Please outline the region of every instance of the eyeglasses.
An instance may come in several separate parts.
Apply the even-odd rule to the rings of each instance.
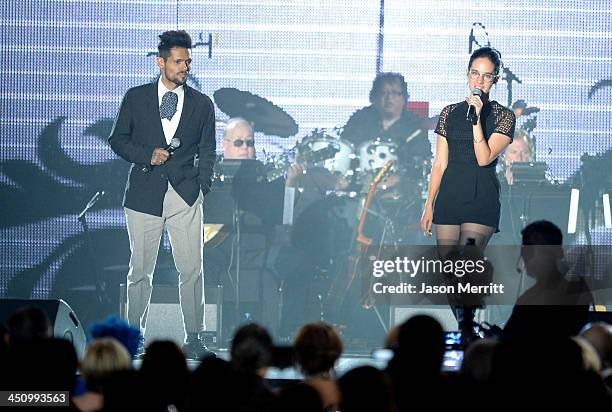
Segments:
[[[401,97],[404,95],[402,91],[383,91],[378,95],[381,97],[386,97],[388,96],[396,98]]]
[[[236,147],[242,147],[244,143],[248,147],[254,147],[254,140],[252,139],[247,139],[241,140],[243,139],[236,139],[234,140],[233,141],[233,145]]]
[[[497,76],[491,73],[480,73],[479,71],[472,69],[473,70],[469,70],[468,75],[471,80],[477,80],[481,75],[486,83],[491,83]]]

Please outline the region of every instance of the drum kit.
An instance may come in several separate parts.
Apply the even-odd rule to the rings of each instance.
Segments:
[[[290,230],[277,238],[282,242],[286,241],[299,249],[299,256],[305,256],[314,279],[313,292],[320,307],[321,318],[330,316],[328,297],[347,293],[344,289],[335,295],[330,285],[345,278],[351,271],[350,262],[359,262],[355,255],[359,252],[357,235],[361,228],[375,244],[396,245],[409,244],[420,235],[418,224],[422,203],[422,195],[426,187],[429,170],[429,159],[402,159],[396,142],[373,136],[370,140],[357,145],[340,137],[340,129],[315,129],[303,137],[291,148],[276,156],[266,156],[263,175],[269,183],[283,176],[293,164],[300,164],[305,172],[304,179],[298,179],[298,191],[307,195],[296,195],[295,209],[296,215]],[[254,131],[267,135],[287,138],[297,135],[299,128],[294,119],[282,109],[266,99],[245,91],[223,88],[213,94],[217,107],[231,118],[240,117],[250,122]],[[232,265],[235,312],[240,314],[240,229],[236,229],[237,240],[231,243],[232,250],[229,254],[236,262]],[[379,185],[379,193],[369,203],[371,183],[383,168],[389,169],[389,160],[394,162],[387,179]],[[208,225],[207,239],[223,235],[223,225]],[[214,240],[207,242],[208,247],[214,247]],[[240,219],[235,218],[234,223],[239,225]],[[367,222],[362,218],[366,215],[370,217]],[[263,288],[261,277],[259,289]]]
[[[329,158],[316,163],[308,164],[308,166],[323,168],[340,177],[347,179],[351,178],[357,182],[369,182],[374,175],[390,160],[394,161],[398,160],[398,148],[394,142],[381,140],[380,138],[374,138],[355,147],[353,143],[339,137],[338,129],[329,130],[321,129],[315,129],[312,133],[304,137],[296,147],[296,161],[300,163],[305,154],[322,150],[332,147],[338,150],[333,158]]]
[[[316,129],[299,140],[293,148],[275,156],[268,155],[265,163],[266,177],[269,182],[282,176],[292,163],[301,163],[308,172],[314,169],[322,169],[332,175],[340,182],[333,191],[328,191],[328,196],[364,199],[372,179],[391,159],[394,163],[389,181],[399,180],[396,176],[409,176],[402,185],[398,185],[392,190],[381,193],[381,200],[392,201],[395,206],[390,218],[398,219],[397,210],[407,206],[420,208],[422,194],[426,188],[429,169],[429,159],[413,159],[409,162],[398,162],[399,149],[396,142],[385,140],[375,136],[370,140],[357,145],[340,137],[340,129]],[[222,88],[213,93],[214,99],[219,109],[230,117],[241,117],[250,122],[255,132],[286,138],[294,136],[298,133],[298,126],[294,119],[282,109],[266,99],[246,91],[230,88]],[[406,163],[410,163],[410,170],[406,170]],[[385,181],[382,189],[386,188]]]

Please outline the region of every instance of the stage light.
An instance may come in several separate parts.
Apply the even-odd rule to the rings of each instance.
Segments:
[[[570,202],[570,206],[567,232],[570,234],[574,234],[576,231],[578,212],[579,201],[580,191],[577,189],[572,189],[571,192]]]
[[[604,223],[606,228],[612,228],[612,220],[610,204],[610,198],[608,193],[604,193],[606,194],[603,194],[603,199],[604,219]]]

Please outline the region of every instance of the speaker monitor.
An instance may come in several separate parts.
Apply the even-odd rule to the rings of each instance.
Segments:
[[[171,340],[182,346],[184,339],[184,331],[179,299],[178,285],[170,285],[154,284],[149,307],[145,335],[146,343],[155,340]],[[210,348],[218,348],[222,341],[222,311],[223,289],[221,285],[214,287],[205,287],[205,315],[206,331],[204,335],[206,343]],[[127,289],[125,284],[120,284],[120,314],[123,319],[127,319]]]
[[[10,316],[19,309],[26,307],[35,307],[44,311],[47,315],[50,321],[52,328],[54,337],[66,339],[72,343],[79,359],[81,359],[84,353],[86,344],[86,335],[82,325],[72,308],[64,301],[60,299],[42,300],[44,299],[18,299],[2,298],[0,301],[0,321],[6,324]]]

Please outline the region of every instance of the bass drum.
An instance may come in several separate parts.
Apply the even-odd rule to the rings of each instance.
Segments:
[[[301,156],[311,152],[315,152],[330,147],[336,148],[337,152],[333,158],[328,159],[306,166],[313,167],[321,167],[341,176],[348,176],[352,174],[351,163],[355,156],[354,146],[350,142],[325,134],[319,133],[315,133],[307,137],[297,146],[297,161],[299,162]]]
[[[360,171],[363,173],[369,173],[378,171],[380,169],[390,160],[396,161],[398,158],[397,153],[398,149],[396,144],[392,142],[385,142],[378,139],[365,142],[360,145],[358,151],[359,157]]]
[[[360,200],[343,196],[329,195],[312,203],[297,217],[292,230],[291,241],[294,247],[300,250],[315,270],[326,272],[334,272],[338,259],[343,260],[353,249],[359,214]]]

